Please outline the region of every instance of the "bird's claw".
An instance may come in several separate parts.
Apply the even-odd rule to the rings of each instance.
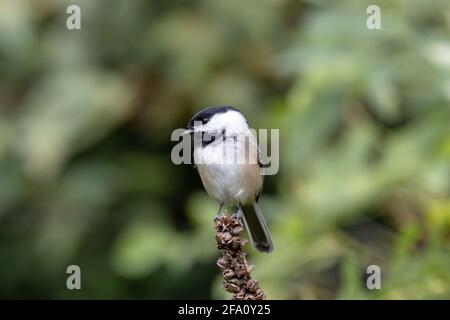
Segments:
[[[231,215],[231,219],[241,220],[240,219],[242,218],[242,214],[241,214],[240,210],[236,212]]]

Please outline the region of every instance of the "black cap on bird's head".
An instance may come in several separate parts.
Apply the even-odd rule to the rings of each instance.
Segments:
[[[196,122],[204,124],[208,123],[211,118],[216,114],[225,113],[231,110],[236,111],[240,113],[240,111],[235,108],[231,106],[212,106],[203,109],[196,113],[191,119],[188,124],[188,125],[187,129],[192,131]]]

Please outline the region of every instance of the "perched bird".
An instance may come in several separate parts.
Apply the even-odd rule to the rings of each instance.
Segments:
[[[234,107],[226,106],[208,107],[195,114],[190,121],[185,132],[201,139],[201,143],[194,143],[194,161],[204,186],[208,194],[216,200],[220,206],[218,213],[219,215],[223,206],[238,207],[238,215],[242,214],[252,245],[261,252],[270,252],[274,249],[269,230],[258,204],[263,184],[263,167],[259,160],[259,149],[256,138],[253,134],[244,115]]]

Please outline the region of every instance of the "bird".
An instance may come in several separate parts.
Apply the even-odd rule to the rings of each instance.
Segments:
[[[192,117],[184,133],[200,138],[200,142],[195,144],[195,137],[193,150],[194,162],[206,192],[219,203],[218,217],[223,207],[237,207],[237,217],[243,218],[245,226],[248,232],[250,241],[255,249],[261,252],[269,253],[274,249],[269,229],[258,204],[262,190],[263,182],[263,166],[260,162],[260,153],[258,144],[255,136],[250,129],[247,119],[237,108],[230,106],[211,106],[201,110]]]

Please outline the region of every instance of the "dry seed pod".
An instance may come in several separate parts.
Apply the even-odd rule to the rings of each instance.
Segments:
[[[247,241],[239,237],[243,229],[243,225],[240,219],[235,215],[230,217],[225,214],[215,219],[216,239],[218,248],[222,255],[217,261],[217,265],[223,272],[223,276],[224,280],[223,285],[223,289],[233,294],[232,300],[262,300],[266,298],[265,293],[260,289],[257,281],[251,278],[250,274],[253,269],[253,265],[248,265],[246,259],[246,254],[241,250]]]

